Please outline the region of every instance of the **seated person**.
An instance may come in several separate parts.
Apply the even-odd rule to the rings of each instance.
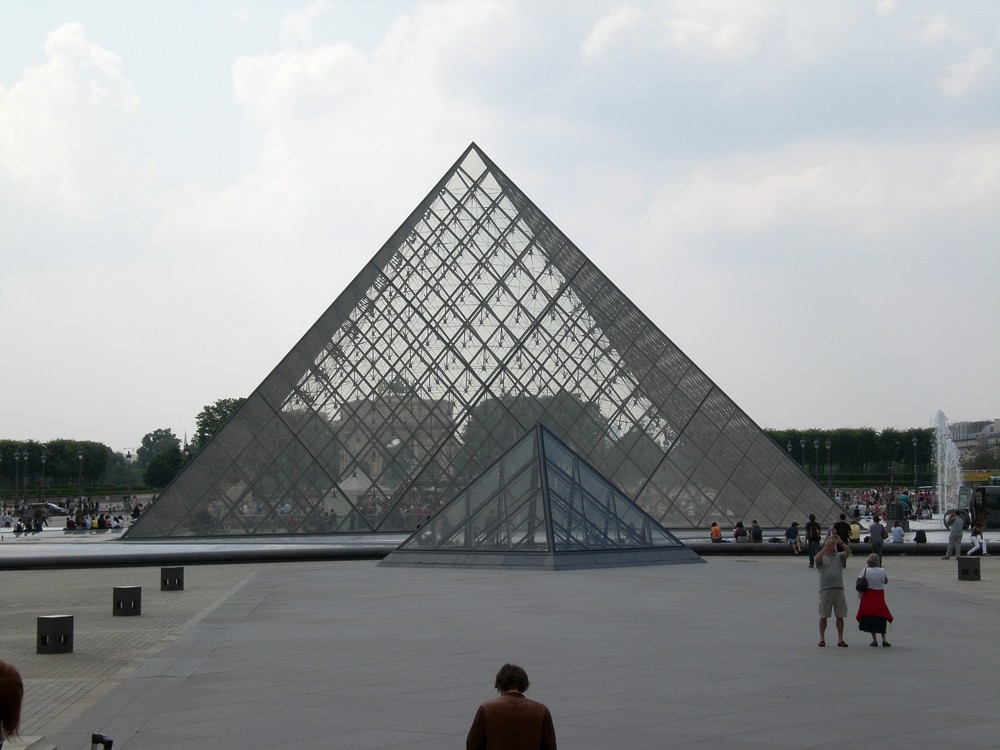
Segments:
[[[748,542],[748,530],[744,526],[742,521],[736,523],[733,533],[735,540],[740,543]]]
[[[851,524],[850,539],[851,543],[856,543],[860,541],[861,529],[860,524],[856,521]]]
[[[758,524],[757,520],[753,520],[750,529],[750,542],[757,543],[763,542],[763,533],[762,529]]]
[[[713,521],[710,528],[710,538],[713,543],[722,543],[722,535],[721,528],[717,523]]]
[[[891,535],[891,542],[895,544],[903,543],[904,539],[904,532],[900,522],[896,521],[890,533]]]

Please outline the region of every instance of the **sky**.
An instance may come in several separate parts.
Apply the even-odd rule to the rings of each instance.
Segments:
[[[197,413],[217,399],[249,395],[340,293],[473,140],[551,220],[759,425],[776,428],[927,427],[940,409],[952,420],[1000,419],[1000,2],[966,1],[572,0],[337,1],[229,0],[0,2],[0,439],[93,439],[125,452],[156,428],[193,436]]]

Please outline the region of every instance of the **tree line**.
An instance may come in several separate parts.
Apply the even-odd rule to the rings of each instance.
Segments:
[[[186,446],[170,428],[157,428],[145,435],[134,455],[114,450],[100,442],[60,439],[45,442],[0,440],[0,493],[10,496],[13,491],[38,490],[43,480],[46,487],[81,488],[100,486],[123,487],[129,485],[161,488],[168,484],[190,458],[198,452],[244,402],[246,398],[224,398],[205,406],[196,417],[196,433]],[[879,474],[908,471],[930,472],[933,454],[934,432],[933,428],[884,429],[864,428],[764,430],[768,435],[811,475],[820,476],[829,471],[838,474]]]
[[[146,434],[133,455],[128,451],[116,451],[103,443],[84,440],[56,439],[45,442],[0,439],[0,494],[6,497],[30,497],[48,488],[59,488],[66,491],[74,490],[86,495],[86,489],[131,487],[161,488],[168,484],[192,455],[196,454],[246,400],[242,398],[224,398],[204,407],[196,418],[196,432],[190,443],[185,445],[170,428],[157,428]]]
[[[924,472],[930,471],[934,448],[935,437],[934,428],[914,428],[903,430],[888,428],[878,431],[871,427],[855,428],[788,430],[765,429],[768,435],[787,451],[793,459],[813,475],[826,473],[828,465],[834,473],[873,474],[904,470]],[[831,443],[829,451],[826,447],[827,440]]]

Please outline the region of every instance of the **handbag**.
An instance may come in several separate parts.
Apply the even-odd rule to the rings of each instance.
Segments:
[[[856,581],[856,591],[862,593],[869,589],[869,584],[865,574],[866,570],[862,572],[862,574]]]

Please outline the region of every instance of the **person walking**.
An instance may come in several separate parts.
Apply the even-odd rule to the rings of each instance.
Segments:
[[[805,526],[805,535],[809,567],[813,568],[815,564],[815,557],[821,546],[821,542],[822,530],[820,524],[816,521],[815,514],[810,514],[809,519]]]
[[[984,535],[984,525],[982,515],[980,515],[974,523],[971,533],[971,539],[973,546],[967,555],[972,556],[977,552],[980,552],[982,556],[989,556],[988,549],[988,543]]]
[[[836,626],[838,637],[837,647],[847,647],[848,645],[844,640],[844,619],[847,613],[847,605],[843,585],[843,570],[846,566],[846,562],[851,553],[849,546],[845,544],[843,551],[836,551],[841,541],[838,534],[834,534],[826,538],[823,546],[817,554],[815,560],[820,577],[819,592],[819,647],[825,647],[825,635],[828,618],[833,614],[836,618]]]
[[[556,738],[551,713],[545,705],[525,698],[524,693],[530,685],[524,668],[510,663],[503,665],[496,676],[494,688],[500,693],[500,697],[480,704],[466,740],[466,750],[491,750],[501,748],[507,750],[556,750]]]
[[[965,519],[960,510],[954,514],[953,519],[948,523],[949,533],[948,542],[945,555],[942,559],[946,560],[950,558],[954,552],[955,557],[961,556],[961,547],[963,532],[965,525]]]
[[[20,674],[15,667],[0,660],[0,748],[2,748],[4,741],[17,735],[20,727],[20,720],[23,695],[23,682]]]
[[[892,646],[886,639],[887,625],[893,621],[893,617],[885,602],[884,589],[888,581],[887,575],[877,554],[873,552],[867,557],[867,566],[859,576],[859,580],[864,579],[867,585],[865,590],[860,592],[860,601],[856,617],[861,631],[870,633],[872,639],[870,644],[873,648],[878,646],[877,636],[880,635],[882,648]]]

